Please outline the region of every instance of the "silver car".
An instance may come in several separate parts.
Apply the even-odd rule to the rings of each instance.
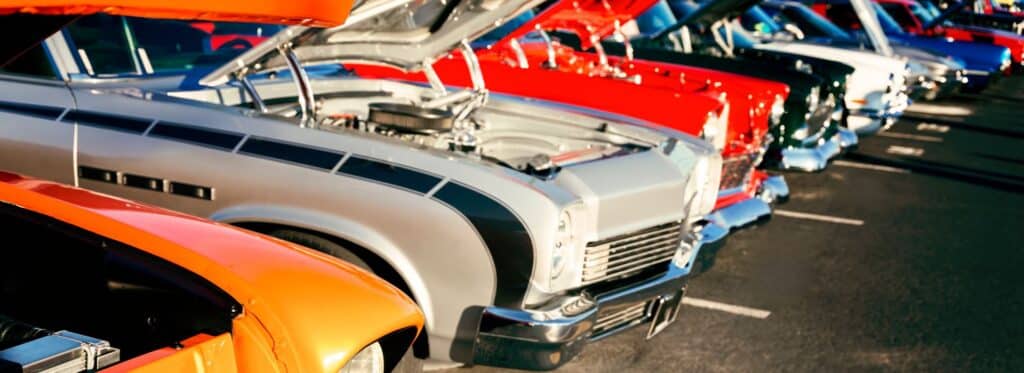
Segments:
[[[586,343],[641,324],[652,336],[674,320],[700,240],[718,240],[722,232],[704,226],[702,218],[714,207],[722,160],[710,145],[686,135],[633,120],[562,105],[488,94],[466,41],[535,4],[536,0],[441,1],[369,0],[358,4],[346,26],[325,30],[293,27],[280,30],[260,27],[237,38],[258,45],[238,55],[234,41],[214,48],[214,36],[232,35],[181,21],[160,21],[99,15],[81,18],[14,60],[6,62],[0,75],[0,168],[76,185],[238,225],[312,247],[372,270],[410,294],[424,310],[427,334],[415,345],[415,355],[432,361],[482,364],[528,369],[552,369],[574,358]],[[438,82],[430,87],[347,76],[340,62],[357,61],[430,71],[430,60],[458,47],[466,47],[467,65],[480,83],[474,89],[451,91]]]

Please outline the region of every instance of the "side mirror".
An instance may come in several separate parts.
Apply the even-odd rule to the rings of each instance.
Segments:
[[[796,39],[801,40],[805,38],[805,35],[799,27],[792,23],[786,23],[783,25],[783,29],[793,35]]]

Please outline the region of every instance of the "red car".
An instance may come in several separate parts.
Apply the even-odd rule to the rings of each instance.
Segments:
[[[625,39],[621,26],[654,4],[653,0],[611,1],[577,0],[556,3],[537,15],[527,14],[503,26],[503,30],[516,29],[494,38],[483,37],[490,43],[475,50],[488,90],[555,101],[636,117],[708,139],[722,152],[724,160],[720,193],[712,220],[729,229],[752,223],[770,214],[769,202],[789,195],[783,179],[755,169],[767,144],[766,136],[770,124],[781,116],[782,105],[789,92],[785,84],[694,67],[608,56],[602,53],[598,41],[617,34]],[[443,83],[461,86],[474,86],[462,53],[455,53],[433,63],[433,70]],[[433,79],[426,74],[408,74],[382,66],[345,65],[359,76],[408,79],[429,82]],[[580,39],[583,49],[597,46],[598,53],[579,52],[551,40],[547,33],[536,30],[569,32]]]
[[[1020,66],[1024,57],[1024,37],[1008,31],[972,26],[967,26],[944,23],[941,13],[935,5],[927,1],[921,2],[917,0],[874,0],[895,19],[906,32],[917,35],[940,37],[960,41],[969,41],[992,44],[1007,47],[1011,52],[1011,57],[1015,66]]]

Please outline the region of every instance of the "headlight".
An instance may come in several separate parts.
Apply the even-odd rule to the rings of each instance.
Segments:
[[[819,104],[820,96],[820,87],[816,86],[811,89],[811,90],[805,100],[808,107],[808,116],[809,116],[816,111]]]
[[[781,119],[785,112],[784,102],[784,98],[780,95],[776,95],[774,100],[771,106],[770,113],[770,117],[771,125],[777,125],[781,123]]]
[[[562,273],[565,267],[567,253],[572,252],[573,238],[573,231],[572,218],[568,211],[563,211],[560,215],[556,232],[554,245],[552,249],[551,260],[551,270],[550,275],[552,279],[559,277]]]
[[[384,359],[382,347],[380,346],[379,342],[375,342],[362,350],[353,357],[338,373],[384,373]]]
[[[700,219],[712,212],[717,201],[720,184],[722,165],[721,156],[718,154],[711,154],[701,157],[693,171],[695,173],[691,179],[696,193],[689,205],[688,219]]]
[[[717,150],[721,151],[725,148],[727,133],[727,126],[728,106],[726,106],[721,117],[713,112],[709,112],[701,130],[700,137],[713,145]]]

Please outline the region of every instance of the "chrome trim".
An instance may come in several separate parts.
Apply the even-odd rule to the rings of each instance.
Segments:
[[[768,203],[783,203],[788,201],[790,193],[788,185],[783,176],[779,175],[775,175],[767,178],[763,181],[757,194],[758,198]]]
[[[814,172],[823,170],[831,159],[841,154],[842,150],[840,143],[840,136],[838,133],[827,139],[819,139],[818,145],[813,147],[788,147],[781,150],[781,160],[778,167],[784,170],[791,170],[809,172]]]
[[[289,69],[291,71],[298,93],[298,102],[300,106],[300,126],[305,127],[312,127],[315,123],[316,113],[314,93],[308,76],[300,61],[289,44],[285,44],[277,48],[285,59]]]
[[[707,220],[718,226],[730,231],[742,228],[760,222],[766,221],[771,216],[771,208],[769,204],[760,198],[749,198],[714,211],[707,218]]]
[[[659,276],[630,286],[594,296],[588,295],[585,291],[578,295],[569,295],[558,298],[537,309],[510,309],[493,306],[485,307],[482,311],[473,350],[472,362],[476,364],[532,370],[551,370],[561,366],[575,358],[589,342],[616,334],[631,327],[648,322],[649,317],[645,316],[642,322],[630,322],[596,334],[594,329],[598,324],[598,312],[603,308],[629,306],[675,295],[680,289],[684,289],[693,264],[692,260],[681,267],[674,261],[667,265],[668,270]],[[692,232],[688,236],[694,247],[694,258],[700,249],[700,242],[696,238],[699,233]],[[572,316],[564,313],[570,304],[575,312]]]

